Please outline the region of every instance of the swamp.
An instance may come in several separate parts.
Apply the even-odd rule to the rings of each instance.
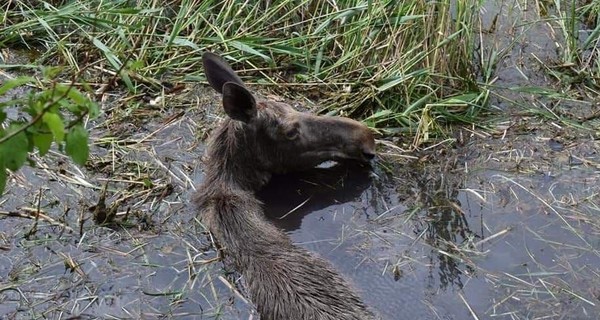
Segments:
[[[442,1],[406,0],[275,0],[269,1],[207,0],[7,0],[0,7],[0,319],[258,319],[240,274],[222,262],[213,238],[190,202],[204,175],[205,140],[224,118],[220,95],[208,87],[200,59],[204,51],[219,52],[252,89],[268,99],[287,102],[299,110],[325,115],[340,115],[362,121],[376,134],[377,156],[370,167],[352,163],[326,162],[309,171],[277,175],[257,194],[271,223],[285,231],[294,243],[329,261],[355,288],[367,305],[382,319],[600,319],[600,0],[468,0]]]

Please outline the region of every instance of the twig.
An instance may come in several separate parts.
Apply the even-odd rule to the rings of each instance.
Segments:
[[[64,228],[70,232],[74,232],[74,230],[68,226],[61,222],[57,221],[38,210],[31,208],[24,207],[20,209],[25,212],[7,211],[0,211],[0,215],[11,217],[16,217],[32,219],[41,219],[46,221],[53,225],[59,226]]]

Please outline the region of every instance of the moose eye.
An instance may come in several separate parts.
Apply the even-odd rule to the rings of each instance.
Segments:
[[[285,137],[289,140],[293,140],[297,138],[299,134],[299,132],[298,128],[294,127],[292,127],[285,131]]]

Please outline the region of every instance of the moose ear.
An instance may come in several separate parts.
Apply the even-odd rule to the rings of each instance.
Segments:
[[[256,102],[252,94],[243,86],[233,82],[227,82],[222,86],[223,104],[225,111],[229,116],[230,118],[247,123],[255,117],[257,112],[256,109]]]
[[[223,94],[223,87],[225,83],[230,82],[235,83],[241,86],[245,86],[243,82],[236,74],[226,62],[219,56],[210,52],[205,52],[202,56],[203,68],[208,81],[212,88],[218,92]]]

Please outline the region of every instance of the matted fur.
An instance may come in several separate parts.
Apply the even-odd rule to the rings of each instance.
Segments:
[[[287,105],[268,101],[255,103],[241,81],[223,60],[212,54],[203,55],[205,70],[210,83],[218,92],[233,92],[233,96],[228,97],[225,108],[229,115],[237,119],[227,119],[216,131],[208,144],[207,155],[206,177],[195,197],[201,218],[222,247],[227,257],[244,277],[250,297],[262,320],[344,320],[375,319],[348,283],[325,261],[311,253],[294,245],[284,233],[264,219],[263,209],[253,193],[269,180],[272,173],[310,168],[323,161],[344,158],[367,160],[374,155],[374,140],[368,128],[357,122],[346,118],[328,117],[300,114]],[[227,88],[233,82],[235,91]],[[242,110],[238,109],[237,104],[243,105]],[[315,143],[315,136],[320,139]],[[306,141],[312,141],[310,146]]]

